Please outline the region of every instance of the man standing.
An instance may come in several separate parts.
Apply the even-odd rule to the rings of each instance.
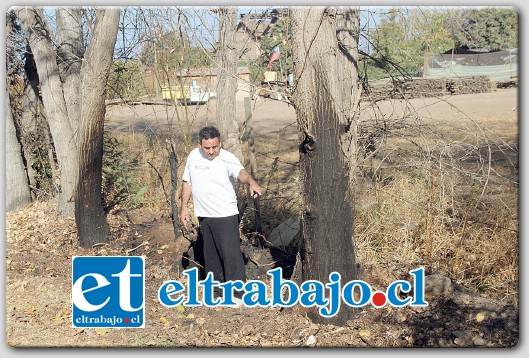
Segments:
[[[183,183],[181,199],[180,223],[185,227],[189,221],[188,203],[192,194],[195,215],[198,219],[204,244],[203,248],[206,274],[212,272],[215,280],[222,282],[234,280],[246,281],[245,265],[240,246],[240,241],[237,199],[234,187],[235,179],[240,183],[248,185],[252,198],[261,195],[261,188],[251,175],[244,168],[237,157],[231,153],[223,149],[220,133],[216,127],[210,126],[201,129],[199,133],[199,145],[188,156],[183,175]],[[241,293],[235,293],[235,297],[240,298]]]

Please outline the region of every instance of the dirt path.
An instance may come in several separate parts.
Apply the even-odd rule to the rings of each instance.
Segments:
[[[491,93],[462,95],[447,97],[441,99],[433,98],[413,99],[409,101],[409,105],[416,110],[419,116],[434,121],[461,121],[462,117],[487,123],[501,117],[510,119],[513,125],[517,124],[518,106],[517,88],[497,90]],[[195,132],[206,123],[215,124],[216,99],[206,105],[200,106],[190,106],[177,112],[173,106],[157,105],[111,106],[107,111],[107,119],[106,124],[109,129],[115,130],[149,134],[163,130],[174,130],[178,131],[179,123],[184,123],[187,111],[191,129]],[[294,108],[287,103],[263,98],[259,98],[252,102],[255,134],[271,137],[296,135],[297,131],[296,117]],[[405,101],[391,101],[382,101],[377,104],[378,108],[381,112],[395,116],[404,115]],[[239,95],[237,103],[237,120],[241,126],[245,120],[244,97]],[[363,103],[362,118],[366,119],[372,116],[373,109]]]

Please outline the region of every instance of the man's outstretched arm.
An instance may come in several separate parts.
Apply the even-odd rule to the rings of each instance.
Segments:
[[[246,169],[242,169],[239,174],[238,176],[238,180],[240,183],[248,185],[250,190],[250,194],[254,197],[258,195],[260,196],[262,193],[262,189],[252,176],[248,173]]]

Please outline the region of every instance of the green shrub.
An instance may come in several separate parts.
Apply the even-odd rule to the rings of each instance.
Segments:
[[[146,194],[148,190],[147,186],[142,186],[136,177],[138,162],[128,154],[119,148],[122,147],[116,138],[109,136],[104,136],[104,143],[103,166],[103,175],[102,190],[106,210],[108,211],[118,205],[125,208],[137,208],[143,206],[147,201]]]

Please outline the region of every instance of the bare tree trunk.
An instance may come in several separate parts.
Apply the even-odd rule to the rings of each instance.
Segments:
[[[16,210],[22,206],[28,204],[31,200],[27,177],[22,158],[21,146],[17,139],[13,116],[11,110],[9,95],[6,92],[6,180],[6,211],[12,211]]]
[[[113,57],[113,53],[117,35],[120,12],[119,7],[98,8],[96,26],[81,69],[82,79],[82,110],[79,140],[79,184],[77,190],[75,215],[80,245],[84,247],[90,247],[95,243],[108,242],[108,226],[103,208],[101,191],[102,183],[103,127],[106,108],[105,103],[105,89]]]
[[[219,129],[221,133],[223,147],[234,154],[243,162],[243,156],[241,148],[239,128],[236,119],[236,102],[237,80],[237,56],[236,43],[237,13],[237,7],[223,7],[219,8],[220,18],[219,38],[217,52],[218,73],[217,94],[217,118]]]
[[[18,9],[17,14],[24,29],[28,34],[28,42],[34,57],[38,72],[43,103],[46,110],[50,129],[53,139],[60,171],[59,209],[64,217],[74,216],[74,197],[78,179],[78,160],[76,139],[69,120],[68,110],[64,96],[62,84],[56,59],[56,55],[52,46],[51,32],[45,23],[41,9],[25,7]]]
[[[65,100],[68,110],[69,121],[73,131],[77,134],[81,116],[81,93],[79,89],[81,88],[81,68],[84,51],[83,34],[81,16],[81,8],[77,7],[60,7],[56,11],[59,42],[57,51],[60,59],[59,66],[60,74],[63,85],[63,89]]]
[[[350,140],[355,140],[350,131],[357,83],[357,66],[358,10],[354,8],[295,7],[291,12],[293,39],[293,52],[295,83],[293,98],[296,110],[299,128],[300,167],[302,186],[302,202],[301,223],[303,243],[301,254],[302,261],[301,270],[302,279],[328,282],[330,272],[340,272],[343,283],[357,278],[353,241],[354,208],[350,177],[351,167]],[[325,318],[312,311],[310,315],[314,321],[342,325],[354,316],[354,311],[343,304],[339,313],[331,318]]]

